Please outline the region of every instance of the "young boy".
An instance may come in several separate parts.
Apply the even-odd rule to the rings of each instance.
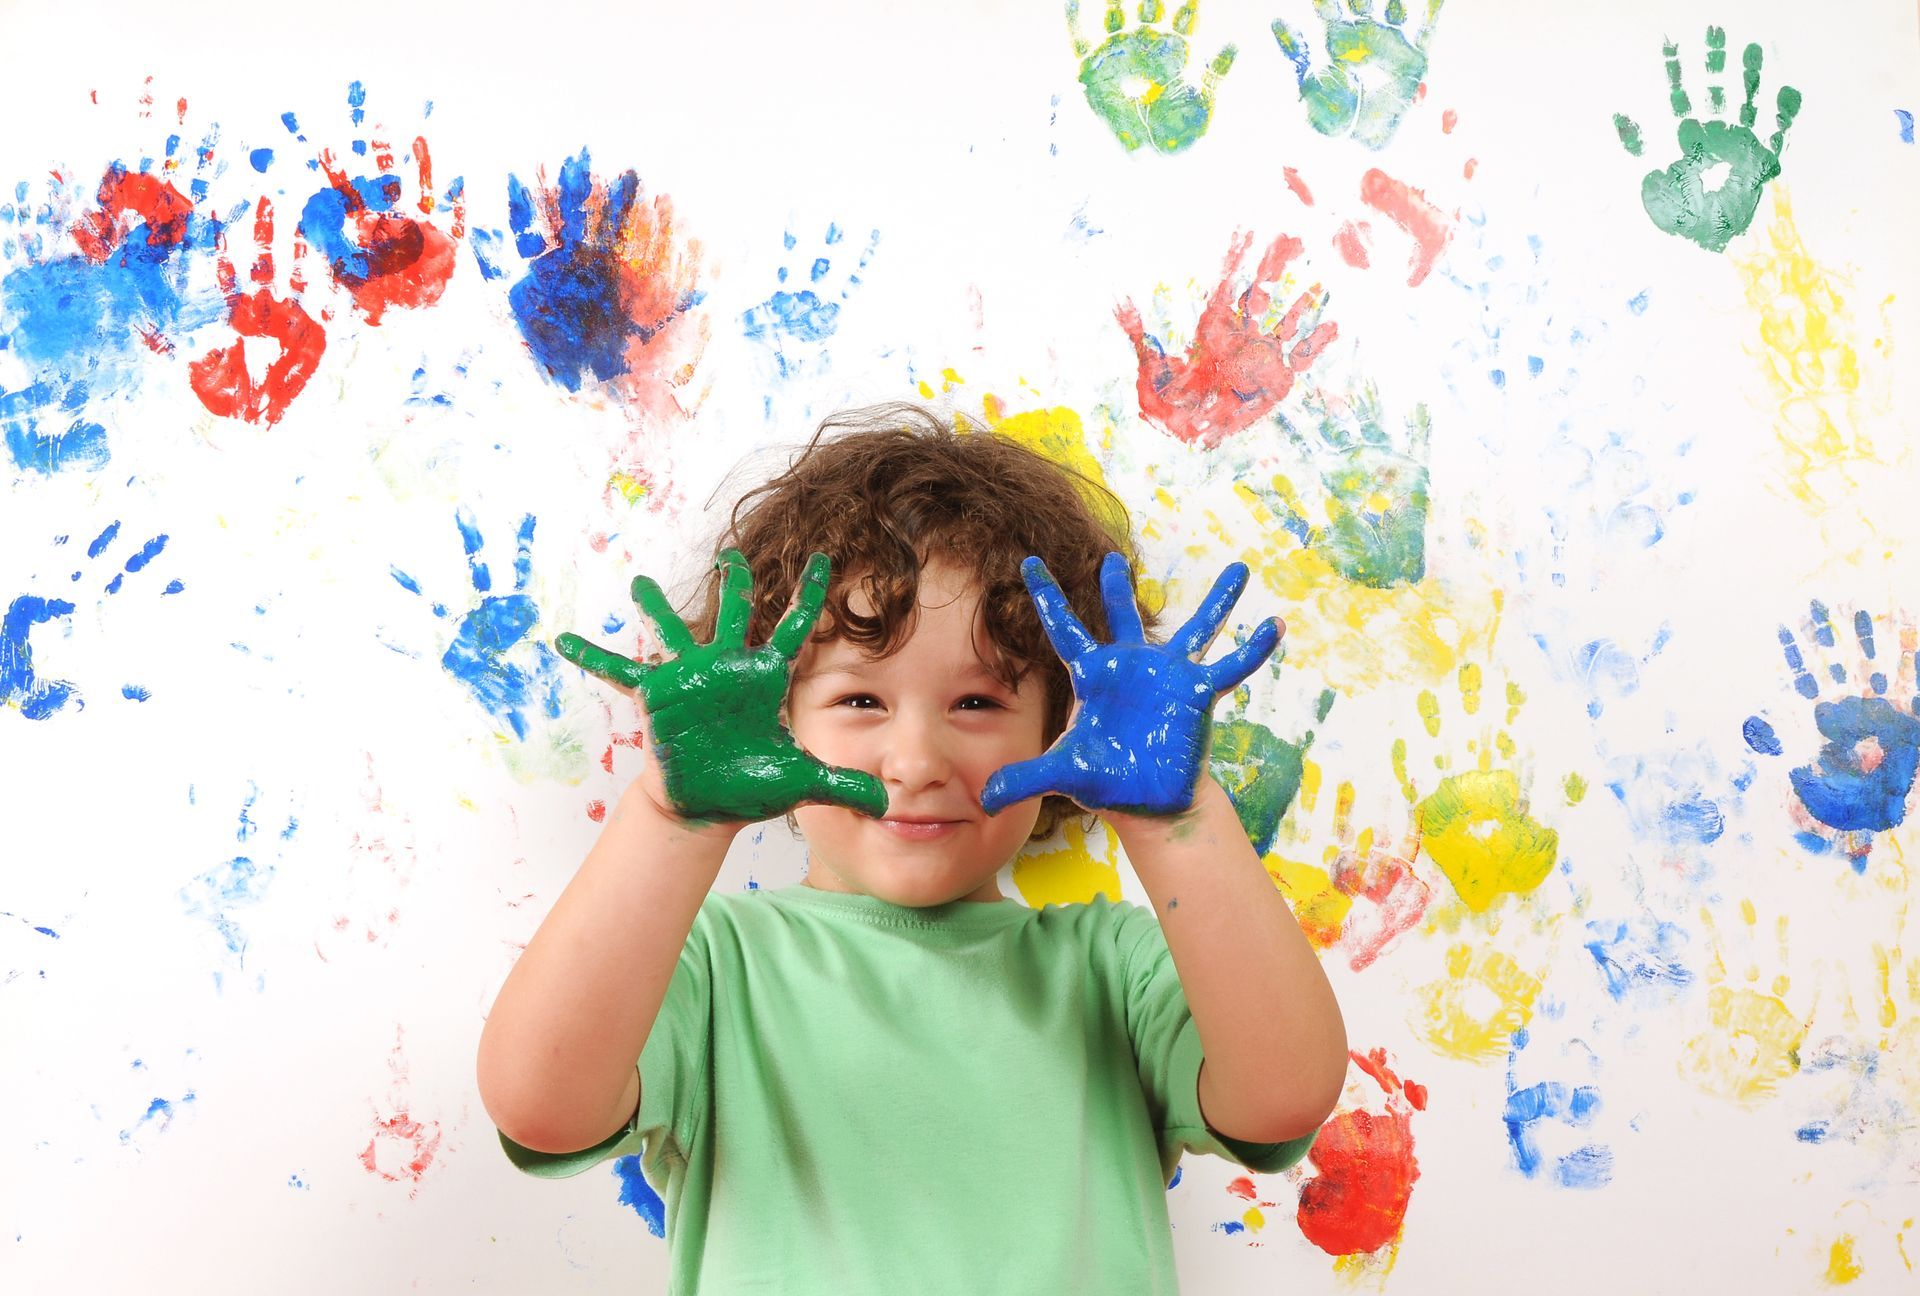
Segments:
[[[741,500],[707,600],[691,631],[644,576],[634,597],[660,630],[669,660],[643,665],[562,635],[560,651],[642,701],[650,758],[502,987],[479,1045],[480,1092],[513,1163],[536,1175],[567,1175],[642,1144],[644,1174],[665,1195],[672,1293],[1152,1293],[1177,1289],[1164,1188],[1183,1151],[1210,1152],[1267,1173],[1296,1162],[1335,1103],[1347,1068],[1344,1027],[1326,977],[1204,763],[1210,707],[1270,654],[1280,631],[1270,621],[1217,664],[1197,663],[1246,579],[1236,564],[1169,646],[1149,645],[1135,605],[1124,509],[1107,493],[1008,440],[947,425],[913,406],[885,406],[832,420],[786,473]],[[1123,901],[1032,909],[1001,895],[995,877],[1029,839],[1048,834],[1078,803],[1116,832],[1159,917]],[[802,885],[730,895],[708,894],[730,843],[751,822],[786,814],[808,846]]]

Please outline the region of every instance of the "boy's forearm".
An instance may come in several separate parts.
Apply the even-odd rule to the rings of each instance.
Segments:
[[[1320,1125],[1336,1103],[1348,1067],[1347,1041],[1339,1007],[1314,950],[1249,843],[1228,796],[1211,778],[1202,778],[1192,811],[1174,821],[1117,815],[1107,817],[1157,911],[1205,1052],[1199,1095],[1207,1122],[1216,1132],[1248,1142],[1272,1142],[1305,1135]]]
[[[634,1065],[649,1035],[696,914],[717,875],[733,833],[722,829],[690,829],[663,814],[636,784],[615,804],[595,845],[519,958],[499,992],[480,1039],[478,1083],[487,1113],[508,1137],[535,1150],[558,1152],[593,1146],[630,1118],[637,1092]]]

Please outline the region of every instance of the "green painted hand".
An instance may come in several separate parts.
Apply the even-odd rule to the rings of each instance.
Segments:
[[[1278,45],[1294,68],[1311,127],[1327,136],[1347,135],[1376,152],[1387,146],[1416,97],[1428,66],[1427,50],[1443,0],[1428,0],[1424,18],[1409,40],[1405,27],[1407,15],[1403,0],[1387,0],[1384,24],[1370,17],[1371,0],[1349,0],[1346,13],[1338,0],[1314,0],[1314,11],[1325,27],[1325,44],[1331,61],[1317,73],[1311,72],[1309,43],[1300,31],[1277,19],[1270,26]]]
[[[1748,44],[1743,53],[1744,100],[1737,125],[1724,120],[1726,101],[1725,88],[1716,82],[1707,89],[1713,118],[1704,122],[1692,115],[1693,105],[1683,86],[1677,45],[1664,44],[1672,112],[1679,121],[1677,133],[1682,157],[1664,170],[1647,172],[1642,185],[1642,203],[1658,229],[1687,238],[1708,251],[1723,251],[1732,238],[1747,230],[1756,212],[1762,187],[1781,172],[1780,157],[1787,133],[1802,104],[1800,91],[1784,84],[1776,96],[1776,130],[1764,146],[1752,129],[1757,115],[1755,101],[1763,58],[1759,44]],[[1727,39],[1721,27],[1707,29],[1706,71],[1716,77],[1725,72]],[[1633,156],[1642,156],[1643,146],[1639,125],[1621,113],[1613,119],[1621,142]]]
[[[1095,48],[1079,32],[1079,0],[1067,0],[1067,18],[1081,66],[1079,77],[1090,105],[1130,152],[1146,143],[1162,154],[1179,153],[1203,136],[1210,122],[1217,83],[1230,69],[1237,50],[1225,45],[1209,64],[1198,89],[1186,83],[1189,43],[1199,0],[1185,0],[1173,18],[1171,34],[1156,27],[1164,12],[1161,0],[1139,0],[1137,28],[1127,31],[1121,0],[1108,0],[1104,20],[1107,37]]]
[[[752,611],[752,576],[742,555],[731,548],[717,558],[724,582],[712,644],[699,644],[652,578],[640,575],[632,583],[632,599],[657,628],[672,658],[657,664],[634,661],[571,634],[560,634],[554,645],[565,659],[619,687],[638,691],[647,713],[655,755],[672,811],[690,822],[751,822],[778,816],[805,802],[819,802],[848,807],[876,817],[885,814],[887,799],[882,783],[867,773],[824,765],[800,748],[780,720],[793,661],[809,635],[823,605],[829,574],[829,558],[817,552],[809,558],[795,604],[777,625],[768,643],[749,650],[745,642]]]

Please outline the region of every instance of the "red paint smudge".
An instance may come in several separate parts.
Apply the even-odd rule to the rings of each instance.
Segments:
[[[1370,264],[1365,243],[1372,237],[1369,223],[1348,221],[1343,224],[1332,240],[1336,250],[1348,265],[1363,269],[1368,268]]]
[[[1452,233],[1445,214],[1427,202],[1423,191],[1396,180],[1375,167],[1366,173],[1361,184],[1362,201],[1386,215],[1405,230],[1415,243],[1414,253],[1410,256],[1408,286],[1416,286],[1424,281]]]
[[[1423,81],[1417,84],[1412,101],[1416,105],[1424,101],[1428,88],[1427,84]]]
[[[388,1182],[409,1182],[417,1185],[432,1162],[440,1142],[441,1133],[437,1122],[422,1123],[402,1112],[375,1122],[373,1136],[358,1158],[367,1171]]]
[[[1333,881],[1341,893],[1370,902],[1367,906],[1354,906],[1347,917],[1340,944],[1349,954],[1349,966],[1357,973],[1370,965],[1398,935],[1418,925],[1432,898],[1432,890],[1415,872],[1410,861],[1376,849],[1363,860],[1344,856],[1335,865]]]
[[[597,823],[604,823],[607,812],[605,800],[595,799],[589,801],[586,810],[588,819]]]
[[[106,172],[97,191],[98,210],[86,214],[72,228],[73,237],[88,260],[103,263],[117,250],[136,221],[145,221],[148,247],[179,246],[185,242],[193,203],[168,182],[154,175],[129,173],[117,164]]]
[[[1306,206],[1314,206],[1314,199],[1312,193],[1295,168],[1285,167],[1283,171],[1283,176],[1288,187]]]
[[[177,100],[176,107],[177,120],[178,124],[184,125],[185,118],[188,108],[188,102],[186,98],[182,97]]]
[[[1468,180],[1472,179],[1477,169],[1477,159],[1468,159],[1463,168],[1463,177]]]
[[[1443,134],[1451,134],[1457,124],[1458,118],[1457,110],[1448,109],[1443,112],[1441,120],[1441,127]]]
[[[1409,1081],[1402,1085],[1387,1066],[1384,1048],[1372,1050],[1366,1057],[1354,1051],[1350,1058],[1388,1094],[1386,1112],[1351,1109],[1340,1112],[1322,1128],[1308,1156],[1319,1174],[1302,1185],[1296,1219],[1303,1235],[1326,1252],[1335,1256],[1370,1253],[1396,1243],[1401,1235],[1413,1185],[1419,1176],[1411,1129],[1412,1112],[1425,1109],[1426,1089]]]
[[[1254,1200],[1257,1196],[1257,1192],[1250,1178],[1245,1175],[1231,1180],[1225,1188],[1231,1194],[1249,1201]]]
[[[426,140],[421,136],[417,136],[413,143],[414,156],[416,161],[420,194],[417,204],[418,210],[425,214],[430,214],[434,206],[434,199],[430,189],[431,183],[431,158]]]
[[[1304,247],[1298,238],[1282,234],[1266,249],[1250,285],[1235,299],[1232,292],[1234,277],[1253,239],[1250,232],[1237,235],[1230,247],[1219,283],[1203,310],[1186,357],[1168,357],[1158,340],[1148,340],[1139,313],[1130,300],[1119,305],[1115,315],[1133,344],[1138,362],[1137,392],[1142,414],[1181,440],[1209,449],[1265,416],[1287,396],[1298,374],[1306,370],[1338,334],[1334,322],[1320,323],[1305,339],[1295,341],[1303,318],[1322,298],[1318,284],[1302,293],[1270,332],[1262,327],[1272,300],[1264,284],[1278,281]]]
[[[324,327],[310,316],[297,299],[279,300],[266,286],[245,294],[238,292],[236,271],[223,255],[216,269],[228,299],[231,326],[238,336],[232,347],[217,347],[189,365],[189,384],[206,408],[216,415],[271,425],[277,422],[313,375],[327,345]],[[267,284],[273,280],[272,244],[273,224],[271,200],[261,197],[254,230],[258,253],[249,275],[255,283]],[[281,349],[257,384],[246,364],[246,338],[270,339]],[[296,272],[291,281],[296,290],[302,283]],[[305,248],[296,243],[296,257]]]

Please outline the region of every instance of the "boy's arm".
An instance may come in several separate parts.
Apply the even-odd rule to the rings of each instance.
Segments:
[[[477,1072],[481,1099],[496,1127],[515,1143],[539,1152],[568,1152],[595,1146],[627,1124],[638,1106],[639,1081],[635,1065],[658,1014],[688,935],[740,823],[692,826],[662,811],[637,780],[619,799],[593,848],[511,970],[488,1016],[479,1045]]]
[[[1224,790],[1210,777],[1201,778],[1190,812],[1168,820],[1103,811],[1157,912],[1205,1053],[1198,1086],[1201,1110],[1213,1132],[1246,1143],[1274,1143],[1301,1137],[1318,1129],[1336,1105],[1349,1063],[1343,1017],[1314,950],[1256,855]]]

